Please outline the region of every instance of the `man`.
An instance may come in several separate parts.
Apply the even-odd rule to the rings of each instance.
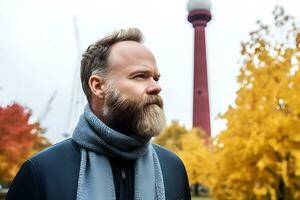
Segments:
[[[190,196],[189,187],[185,169],[181,161],[176,155],[157,145],[151,144],[150,139],[161,132],[165,125],[165,119],[163,111],[163,102],[159,94],[161,89],[158,83],[160,76],[153,53],[142,44],[142,33],[137,29],[129,29],[116,32],[91,45],[84,54],[81,63],[81,81],[88,103],[75,129],[72,138],[57,144],[41,152],[25,162],[15,178],[6,197],[7,200],[112,200],[189,200]]]

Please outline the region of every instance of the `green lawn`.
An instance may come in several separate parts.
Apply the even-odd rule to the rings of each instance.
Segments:
[[[208,197],[192,197],[192,200],[212,200],[212,198]]]
[[[213,200],[209,197],[192,197],[192,200]]]

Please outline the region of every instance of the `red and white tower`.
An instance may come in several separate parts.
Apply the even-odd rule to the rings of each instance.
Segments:
[[[211,135],[210,120],[209,97],[208,89],[207,68],[206,56],[205,33],[205,28],[208,21],[210,21],[211,17],[210,8],[211,10],[211,4],[210,0],[189,0],[187,6],[189,14],[187,20],[193,24],[195,34],[194,35],[194,80],[193,103],[193,127],[199,127],[203,128],[206,132],[208,137]]]

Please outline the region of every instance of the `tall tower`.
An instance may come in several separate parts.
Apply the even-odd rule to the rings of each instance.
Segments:
[[[205,34],[205,30],[206,24],[210,21],[211,17],[210,8],[211,10],[211,4],[210,0],[189,0],[187,6],[188,11],[189,13],[188,17],[188,21],[191,22],[194,28],[194,80],[193,103],[193,127],[199,127],[203,128],[206,132],[208,137],[211,135],[210,120],[209,98],[208,89],[207,68],[206,55]]]

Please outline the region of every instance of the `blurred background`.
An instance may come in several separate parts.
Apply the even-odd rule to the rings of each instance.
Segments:
[[[17,170],[20,163],[28,154],[22,155],[17,151],[22,148],[32,148],[30,155],[51,144],[58,142],[71,135],[86,102],[80,85],[79,71],[81,55],[88,46],[112,31],[122,28],[137,27],[141,29],[145,36],[145,44],[151,49],[155,56],[162,76],[160,82],[162,89],[162,95],[165,102],[165,112],[170,127],[181,127],[187,132],[192,131],[192,112],[194,33],[193,27],[187,20],[188,12],[186,8],[187,1],[160,0],[112,0],[108,1],[84,0],[0,0],[0,104],[2,117],[0,122],[10,134],[17,132],[12,128],[17,125],[5,126],[15,121],[23,121],[23,130],[32,130],[38,135],[29,142],[21,141],[16,133],[14,142],[4,136],[4,131],[0,132],[0,145],[15,147],[5,151],[14,154],[14,160],[5,161],[6,157],[0,155],[0,172],[7,173],[4,169],[10,168],[8,175],[2,182],[7,182]],[[241,54],[243,47],[242,42],[249,40],[249,33],[258,27],[257,21],[261,20],[265,24],[272,24],[274,20],[274,10],[279,4],[291,16],[298,17],[300,2],[296,0],[246,0],[242,1],[234,0],[212,0],[212,20],[207,24],[206,33],[207,59],[212,136],[217,137],[220,133],[229,130],[228,118],[222,120],[217,116],[228,111],[230,105],[235,106],[236,93],[241,86],[237,78],[240,74],[240,70],[245,63]],[[271,190],[267,190],[264,194],[272,194]],[[214,140],[214,144],[224,144]],[[10,116],[19,116],[22,118],[14,118]],[[15,162],[19,164],[12,167]],[[19,136],[25,133],[21,131]],[[25,146],[19,145],[23,142]]]
[[[193,47],[193,27],[187,20],[188,13],[186,7],[187,1],[131,0],[126,1],[116,0],[107,1],[55,0],[45,0],[41,1],[33,0],[14,0],[8,1],[0,0],[0,53],[1,57],[0,62],[0,105],[4,105],[17,102],[31,109],[33,121],[40,120],[46,131],[46,136],[52,142],[57,142],[63,139],[65,134],[70,134],[78,119],[85,101],[81,89],[79,77],[79,66],[81,54],[89,45],[105,35],[119,28],[134,27],[140,28],[145,33],[145,43],[153,52],[156,57],[162,76],[160,83],[163,89],[162,94],[165,101],[165,110],[168,121],[177,120],[188,127],[192,127]],[[295,0],[278,1],[274,0],[261,1],[257,0],[246,1],[230,0],[225,1],[216,0],[212,2],[212,18],[206,29],[209,89],[212,131],[213,135],[217,134],[224,126],[224,122],[216,119],[217,115],[226,111],[229,105],[233,103],[237,87],[236,80],[239,70],[240,47],[241,41],[245,40],[259,18],[267,22],[272,20],[271,13],[276,5],[283,5],[290,14],[297,14],[297,7],[299,3]]]

